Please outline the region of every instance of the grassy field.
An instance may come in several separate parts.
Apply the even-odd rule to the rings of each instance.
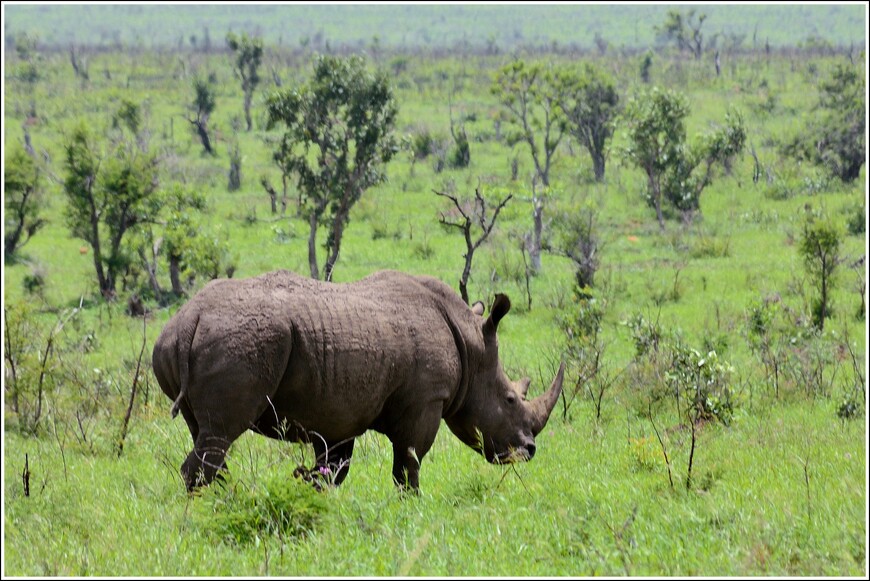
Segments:
[[[816,86],[844,56],[748,54],[725,61],[719,79],[710,65],[657,54],[651,83],[683,91],[690,102],[689,135],[694,136],[723,120],[727,105],[740,106],[766,177],[753,183],[753,158],[745,152],[702,193],[701,216],[689,225],[672,219],[662,233],[642,197],[645,177],[611,153],[604,184],[593,182],[591,162],[580,146],[564,144],[553,168],[548,217],[597,207],[601,255],[595,293],[606,305],[602,326],[605,370],[620,376],[602,398],[600,414],[583,384],[575,401],[558,403],[532,462],[507,468],[489,466],[443,428],[421,468],[421,496],[403,497],[391,483],[389,441],[372,432],[359,439],[349,479],[338,489],[318,494],[289,477],[296,464],[311,464],[311,449],[245,434],[230,451],[228,482],[193,497],[186,495],[177,469],[191,446],[185,423],[168,418],[170,402],[160,391],[146,361],[155,338],[179,305],[152,308],[145,327],[145,361],[122,455],[116,447],[143,339],[142,320],[125,315],[126,294],[110,305],[98,298],[91,256],[83,241],[71,237],[64,220],[63,141],[77,119],[106,129],[123,98],[143,104],[151,149],[161,153],[161,184],[183,182],[204,192],[210,205],[202,228],[226,233],[239,279],[282,267],[307,274],[307,226],[291,205],[285,217],[272,215],[259,176],[281,179],[271,160],[261,96],[275,87],[265,82],[254,102],[255,131],[237,134],[243,156],[241,191],[226,192],[232,119],[242,115],[242,95],[226,55],[162,52],[129,54],[107,51],[89,55],[90,82],[75,78],[65,54],[46,52],[34,91],[10,75],[15,58],[6,61],[4,141],[19,144],[31,98],[39,114],[28,126],[34,147],[47,163],[48,225],[24,248],[22,260],[4,265],[4,305],[12,310],[30,302],[31,336],[42,341],[60,318],[68,321],[58,335],[58,349],[80,379],[57,385],[46,397],[44,418],[36,434],[29,434],[4,399],[4,576],[453,575],[471,576],[726,575],[862,576],[867,573],[867,405],[854,419],[838,419],[837,410],[856,385],[845,345],[866,361],[866,321],[854,318],[860,302],[855,271],[841,267],[833,292],[834,316],[823,335],[801,343],[790,362],[798,379],[820,370],[819,386],[790,379],[776,392],[748,338],[749,314],[774,294],[786,310],[806,316],[811,290],[796,245],[807,213],[826,214],[843,226],[842,256],[852,263],[867,251],[866,231],[846,235],[845,225],[866,202],[866,167],[853,185],[826,179],[821,169],[782,158],[778,146],[799,131],[818,99]],[[531,280],[532,309],[525,307],[525,282],[515,276],[523,259],[511,234],[530,230],[532,161],[522,144],[511,147],[495,138],[499,106],[489,91],[492,73],[509,57],[456,54],[442,58],[412,56],[394,76],[401,136],[428,131],[448,141],[450,116],[464,118],[473,156],[469,168],[436,171],[432,158],[413,163],[404,151],[387,166],[388,182],[373,189],[354,207],[333,280],[352,282],[384,267],[436,276],[455,287],[462,267],[463,241],[437,224],[443,202],[432,189],[471,195],[478,184],[492,197],[513,193],[491,240],[475,256],[470,295],[490,302],[495,291],[510,294],[515,307],[499,328],[502,360],[511,376],[530,375],[533,395],[544,389],[565,346],[559,320],[572,309],[573,264],[555,252],[544,253],[542,273]],[[659,384],[637,354],[627,321],[638,315],[658,321],[666,337],[705,352],[712,344],[730,365],[736,412],[729,426],[711,421],[698,428],[692,489],[686,488],[691,432],[666,405],[652,414],[650,399]],[[214,73],[220,88],[211,127],[219,132],[216,157],[205,157],[186,120],[193,73]],[[624,100],[638,90],[639,58],[596,59],[615,75]],[[309,76],[306,55],[270,52],[266,61],[287,83]],[[36,267],[46,279],[40,295],[27,292],[23,283]],[[29,497],[23,494],[24,465],[30,470]],[[624,131],[617,131],[613,151],[625,143]],[[384,54],[378,61],[388,68],[397,55]],[[518,180],[511,180],[512,159],[518,159]]]

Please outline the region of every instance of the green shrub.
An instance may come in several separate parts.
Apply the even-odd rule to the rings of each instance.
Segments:
[[[663,338],[663,333],[662,329],[657,321],[649,321],[643,315],[639,313],[621,323],[630,330],[632,339],[635,346],[635,358],[638,359],[646,355],[659,352],[659,346]]]
[[[715,351],[710,351],[704,356],[696,350],[677,343],[671,347],[671,360],[670,367],[666,374],[666,380],[678,398],[683,398],[689,418],[695,421],[702,419],[717,419],[727,426],[731,422],[735,405],[729,379],[734,370],[728,362],[721,360]]]
[[[428,129],[424,129],[412,135],[410,146],[414,160],[422,160],[435,153],[440,147],[440,140],[434,136]]]
[[[26,275],[23,280],[23,285],[25,290],[28,294],[42,296],[45,290],[46,284],[46,276],[45,269],[40,266],[36,265],[31,267],[30,273]]]
[[[846,224],[849,234],[856,236],[860,236],[866,232],[866,208],[863,203],[859,203],[845,209],[846,217]]]
[[[204,528],[224,541],[239,544],[247,544],[265,536],[277,536],[283,540],[300,539],[314,531],[329,506],[325,494],[318,492],[309,484],[283,474],[274,475],[261,484],[249,484],[227,474],[223,483],[216,483],[201,492],[203,502],[199,507],[200,517],[204,522]]]
[[[695,241],[691,248],[690,252],[691,258],[722,258],[730,256],[730,238],[721,239],[716,237],[702,236]]]

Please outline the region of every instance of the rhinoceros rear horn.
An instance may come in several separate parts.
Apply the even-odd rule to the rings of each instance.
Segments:
[[[490,315],[484,324],[484,331],[485,335],[494,334],[501,319],[509,312],[511,305],[509,298],[505,295],[500,293],[495,295],[494,301],[490,310]]]
[[[531,401],[530,405],[533,416],[532,429],[534,435],[537,435],[544,428],[561,392],[564,375],[565,363],[562,362],[558,372],[551,385],[548,391]]]

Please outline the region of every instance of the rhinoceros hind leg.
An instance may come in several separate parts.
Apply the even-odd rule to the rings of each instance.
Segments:
[[[199,487],[210,484],[215,478],[222,479],[220,472],[226,470],[226,454],[232,441],[224,437],[206,436],[200,434],[196,440],[194,448],[189,454],[181,467],[181,473],[189,492]]]
[[[352,438],[341,443],[332,445],[320,439],[314,439],[313,444],[316,457],[314,468],[301,475],[319,490],[331,485],[338,486],[344,481],[348,474],[355,440]]]

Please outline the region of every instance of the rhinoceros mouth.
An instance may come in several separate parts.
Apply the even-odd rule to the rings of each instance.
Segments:
[[[514,448],[505,452],[494,454],[490,461],[492,464],[510,464],[522,462],[525,462],[531,459],[532,455],[526,448]]]

